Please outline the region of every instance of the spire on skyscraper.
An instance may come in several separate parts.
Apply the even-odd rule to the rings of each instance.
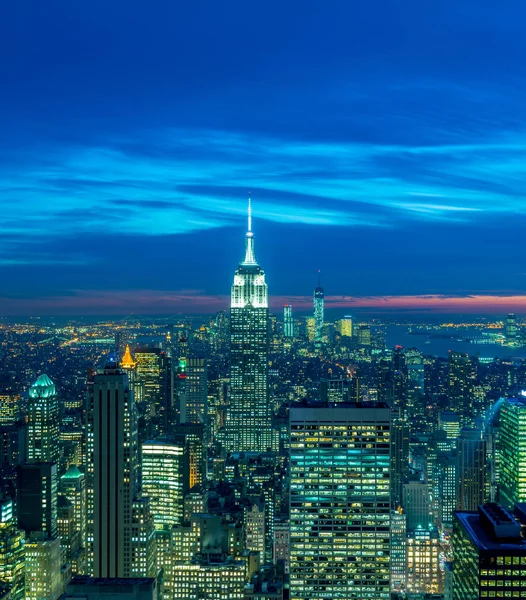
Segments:
[[[252,216],[251,197],[249,192],[248,203],[248,227],[246,235],[245,250],[245,255],[244,259],[241,264],[244,265],[257,265],[254,249],[254,241],[252,229]]]

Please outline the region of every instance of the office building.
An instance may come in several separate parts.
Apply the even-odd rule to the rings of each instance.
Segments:
[[[134,357],[136,364],[135,371],[137,379],[141,382],[144,396],[138,402],[144,412],[152,421],[155,425],[155,430],[162,434],[167,433],[170,414],[170,367],[168,355],[159,348],[151,347],[141,347],[135,349]]]
[[[292,406],[290,410],[290,596],[291,600],[331,600],[335,598],[360,599],[388,599],[390,595],[390,431],[391,410],[387,405],[372,404],[365,406],[356,404],[325,406],[321,405]]]
[[[186,388],[184,396],[184,402],[181,406],[180,423],[195,423],[205,425],[205,431],[208,420],[207,402],[208,390],[208,373],[207,362],[205,358],[189,357],[185,364]]]
[[[132,504],[132,512],[131,533],[132,545],[131,578],[144,577],[153,577],[157,576],[156,559],[157,542],[155,532],[156,534],[152,513],[150,509],[150,499],[146,497],[135,498]]]
[[[8,586],[11,600],[23,600],[25,595],[25,561],[24,532],[17,527],[13,504],[11,500],[4,499],[0,504],[0,583],[5,586]]]
[[[321,286],[320,275],[318,278],[318,286],[315,288],[313,301],[314,311],[315,330],[314,337],[314,342],[319,344],[323,341],[324,333],[324,290]]]
[[[391,592],[404,592],[406,588],[407,576],[407,539],[406,516],[403,512],[402,508],[399,507],[391,513],[391,553],[390,557],[391,571]]]
[[[0,394],[0,427],[7,427],[15,425],[21,417],[21,398],[20,394]]]
[[[505,337],[508,342],[514,342],[517,336],[518,330],[515,314],[511,313],[507,315],[504,330]]]
[[[77,466],[72,465],[60,479],[59,484],[59,492],[65,496],[71,503],[73,507],[75,523],[80,536],[80,547],[86,549],[86,520],[87,516],[86,497],[86,488],[85,475],[79,470]]]
[[[371,330],[369,325],[365,324],[359,324],[356,333],[356,339],[357,343],[361,346],[371,346]]]
[[[204,598],[209,598],[215,600],[244,600],[245,572],[245,563],[241,561],[228,560],[223,562],[210,562],[200,559],[191,564],[181,565],[174,565],[173,571],[174,591],[173,600],[200,600]]]
[[[260,557],[261,563],[263,563],[265,558],[266,536],[266,521],[265,517],[266,513],[266,508],[264,500],[260,498],[251,498],[249,506],[245,507],[243,520],[245,540],[245,548],[251,551],[258,552]]]
[[[268,331],[269,327],[268,304],[268,292],[264,272],[257,263],[254,252],[254,239],[251,226],[251,213],[249,204],[249,215],[245,246],[245,256],[236,270],[231,293],[231,350],[230,373],[230,401],[225,428],[225,446],[228,451],[264,452],[272,446],[272,414],[268,396]]]
[[[284,337],[289,339],[294,337],[294,322],[292,312],[292,305],[284,305],[283,310],[283,314],[284,322],[283,331]]]
[[[456,494],[456,510],[465,511],[476,511],[479,505],[484,503],[488,500],[489,490],[489,479],[487,469],[487,448],[486,439],[482,437],[481,430],[462,429],[461,434],[457,441],[457,458],[456,479],[457,483]]]
[[[449,357],[448,394],[449,405],[451,410],[459,415],[461,424],[469,426],[472,421],[473,413],[474,387],[476,380],[476,372],[474,360],[466,354],[449,350]]]
[[[87,448],[87,528],[88,572],[98,577],[132,577],[132,512],[138,486],[138,441],[135,403],[127,375],[110,362],[102,373],[96,375],[89,387],[86,412]]]
[[[206,478],[206,449],[204,445],[205,435],[205,428],[204,424],[187,423],[182,423],[171,427],[174,436],[184,439],[187,447],[187,459],[184,465],[184,494],[195,486],[203,484]]]
[[[521,533],[521,523],[524,527],[524,518],[521,513],[521,522],[517,521],[509,511],[500,505],[492,503],[481,505],[477,511],[455,512],[453,536],[452,540],[454,581],[453,582],[453,600],[462,600],[483,598],[492,599],[507,597],[526,598],[526,542]]]
[[[408,532],[406,545],[407,559],[407,572],[406,589],[408,593],[435,594],[442,593],[443,589],[443,582],[439,562],[441,547],[438,533],[435,528],[418,528]]]
[[[159,594],[157,578],[130,578],[126,579],[116,578],[97,578],[85,576],[75,576],[67,586],[65,595],[63,600],[101,600],[105,598],[109,600],[158,600]]]
[[[455,442],[457,438],[460,434],[461,426],[461,421],[460,417],[456,412],[447,411],[439,413],[439,429],[446,431],[447,439]],[[451,443],[451,447],[455,446]]]
[[[51,539],[40,532],[32,532],[26,540],[25,545],[26,566],[25,575],[25,600],[57,600],[63,592],[63,581],[61,571],[61,549],[59,536]]]
[[[397,413],[393,412],[391,428],[391,495],[392,507],[396,508],[401,504],[402,500],[403,485],[407,482],[410,470],[409,465],[409,425],[408,421]]]
[[[357,402],[359,399],[358,379],[324,379],[326,378],[320,380],[320,398],[323,403],[340,403]]]
[[[337,321],[336,324],[336,331],[343,337],[347,337],[351,338],[353,335],[353,320],[351,316],[345,316],[344,318]]]
[[[58,398],[55,386],[49,377],[43,373],[29,389],[29,397],[27,421],[27,462],[59,462],[60,454],[60,411]]]
[[[511,510],[516,503],[526,502],[526,397],[504,399],[500,408],[500,428],[498,441],[499,461],[499,503]]]
[[[35,463],[22,465],[18,468],[17,479],[17,488],[18,492],[17,505],[18,526],[25,531],[27,538],[33,532],[40,532],[44,534],[45,539],[54,539],[57,535],[57,508],[58,486],[57,467],[56,463]]]
[[[170,440],[164,439],[146,441],[142,446],[142,486],[143,494],[149,499],[155,527],[161,529],[179,524],[183,517],[183,505],[185,482],[185,474],[188,470],[188,460],[187,447],[183,438]]]
[[[430,488],[429,484],[422,482],[419,478],[415,478],[402,485],[403,491],[402,505],[406,514],[407,520],[407,531],[419,528],[428,528],[433,521],[432,509],[431,504]]]

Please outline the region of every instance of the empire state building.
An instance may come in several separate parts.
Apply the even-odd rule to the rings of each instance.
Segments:
[[[271,445],[271,409],[268,397],[267,379],[268,375],[268,292],[264,272],[256,261],[254,250],[254,240],[251,224],[251,207],[249,198],[248,219],[248,230],[246,234],[244,258],[236,270],[231,291],[231,350],[230,373],[230,401],[225,430],[225,442],[227,450],[231,452],[265,452]]]

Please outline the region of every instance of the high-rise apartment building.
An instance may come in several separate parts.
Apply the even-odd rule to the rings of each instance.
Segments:
[[[505,508],[512,509],[517,502],[526,502],[526,397],[503,399],[500,410],[500,428],[498,444],[499,456],[499,501]]]
[[[264,272],[256,261],[254,250],[254,240],[251,224],[251,213],[249,204],[249,218],[245,246],[245,255],[235,273],[231,294],[231,350],[230,373],[230,403],[225,428],[225,445],[228,451],[248,451],[263,452],[272,446],[272,414],[268,396],[268,293]]]
[[[315,331],[314,339],[315,343],[320,343],[323,341],[324,331],[324,290],[321,286],[320,276],[318,278],[318,285],[314,291],[313,303],[314,309]]]
[[[283,316],[284,320],[283,333],[284,337],[289,339],[294,337],[294,324],[292,312],[292,305],[284,305],[283,310]]]
[[[42,462],[58,462],[60,457],[60,411],[58,397],[55,386],[49,377],[43,373],[29,389],[27,445],[27,463]]]
[[[20,394],[4,394],[0,393],[0,427],[7,427],[15,425],[21,417],[21,398]]]
[[[86,413],[87,450],[87,539],[89,572],[98,577],[132,577],[132,523],[133,501],[136,496],[138,484],[138,443],[136,411],[133,393],[130,389],[127,375],[110,362],[101,374],[96,374],[88,390]]]
[[[321,404],[308,406],[293,406],[290,410],[290,600],[331,600],[335,598],[387,600],[390,596],[390,433],[391,410],[387,405],[340,404],[327,406]]]

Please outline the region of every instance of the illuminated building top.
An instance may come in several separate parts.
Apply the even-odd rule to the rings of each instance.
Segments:
[[[248,211],[248,229],[246,234],[245,247],[245,255],[235,272],[234,281],[231,292],[231,308],[243,308],[249,306],[255,308],[268,308],[268,291],[264,272],[258,264],[255,257],[254,246],[254,238],[252,230],[252,222],[251,201],[249,196]]]
[[[56,389],[54,384],[50,378],[46,374],[42,374],[34,383],[29,390],[29,398],[47,398],[56,395]]]
[[[133,358],[131,354],[129,345],[126,345],[125,353],[121,362],[120,366],[124,369],[133,369],[135,368],[137,363],[133,360]]]

